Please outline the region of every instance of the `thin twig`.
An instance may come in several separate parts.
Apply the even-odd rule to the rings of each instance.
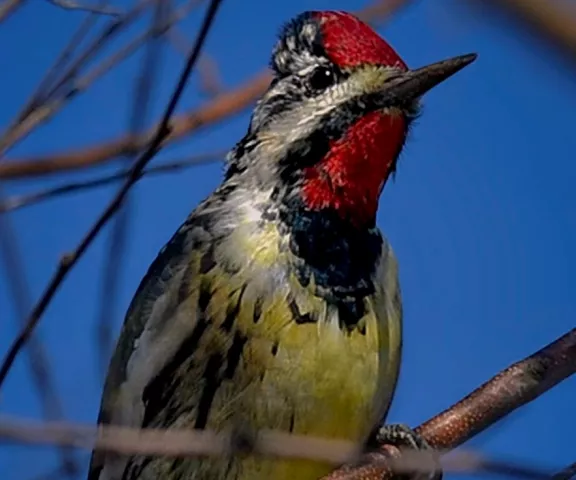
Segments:
[[[474,0],[478,7],[492,6],[497,7],[503,12],[512,14],[514,20],[521,22],[541,38],[545,39],[573,63],[576,59],[576,9],[573,2],[559,1],[523,0],[496,0],[484,1]]]
[[[56,92],[65,85],[70,83],[82,66],[88,63],[91,58],[120,32],[122,28],[127,28],[145,9],[153,0],[142,0],[124,15],[109,22],[105,25],[102,32],[84,50],[60,77],[59,80],[54,79],[56,70],[54,66],[50,68],[46,78],[42,81],[40,86],[0,138],[0,162],[8,150],[14,146],[21,140],[37,125],[43,120],[42,115],[34,115],[36,110],[44,103],[52,99]],[[87,19],[83,27],[87,30],[92,21]],[[37,94],[42,92],[42,102],[38,101]],[[72,48],[70,44],[64,50]],[[35,117],[31,120],[27,118],[31,116]],[[102,5],[108,2],[102,1]],[[95,19],[95,15],[90,16]]]
[[[61,87],[66,90],[56,97],[52,91],[49,95],[55,97],[34,110],[12,129],[8,131],[0,141],[0,160],[7,151],[30,134],[33,129],[49,120],[52,116],[79,94],[86,90],[94,81],[108,72],[118,64],[131,56],[154,32],[148,30],[107,58],[83,76]],[[184,18],[194,6],[197,0],[191,0],[180,8],[161,26],[164,31]],[[131,154],[140,150],[141,146],[132,150],[118,153],[118,155]]]
[[[11,292],[11,297],[13,301],[15,317],[19,320],[16,328],[25,327],[25,321],[32,305],[32,297],[25,271],[25,267],[16,232],[9,216],[0,216],[0,251],[6,275],[7,284]],[[27,352],[33,385],[39,398],[42,411],[42,415],[45,420],[60,420],[64,418],[62,403],[57,393],[48,354],[46,352],[40,339],[32,337]],[[81,469],[73,451],[66,447],[60,449],[62,468],[68,477],[73,478]],[[0,189],[0,199],[4,194]]]
[[[552,480],[570,480],[574,478],[576,478],[576,462],[575,462],[570,465],[566,467],[554,475]]]
[[[217,64],[212,57],[205,55],[201,59],[201,61],[198,67],[199,80],[200,84],[200,92],[207,96],[212,97],[216,96],[224,90],[218,68]]]
[[[114,183],[128,177],[130,173],[129,169],[117,173],[106,175],[85,181],[73,182],[32,193],[8,197],[4,199],[0,202],[0,214],[36,204],[46,200],[73,193],[89,190]],[[227,151],[223,151],[195,156],[185,159],[167,162],[147,168],[142,173],[142,178],[146,178],[150,176],[173,173],[203,164],[220,161],[225,157]]]
[[[185,88],[187,81],[203,47],[206,38],[222,0],[212,0],[191,53],[155,134],[147,148],[134,164],[129,176],[101,215],[87,233],[78,246],[76,250],[62,258],[56,271],[29,317],[25,326],[11,345],[0,367],[0,388],[4,382],[18,354],[28,341],[41,317],[65,278],[69,272],[85,252],[102,229],[114,215],[128,193],[141,176],[143,169],[159,150],[169,131],[170,120]]]
[[[492,425],[513,411],[536,398],[576,372],[576,327],[558,339],[532,355],[508,367],[453,406],[414,429],[426,439],[433,448],[440,450],[449,450],[455,448]],[[390,480],[390,470],[374,463],[374,459],[384,456],[387,451],[383,448],[381,453],[377,453],[367,456],[367,463],[359,467],[342,467],[323,480]]]
[[[318,461],[339,464],[356,461],[359,453],[357,445],[353,442],[291,434],[279,431],[260,431],[252,440],[247,451],[246,445],[240,445],[234,435],[213,432],[209,430],[177,429],[164,430],[158,429],[136,429],[105,425],[94,427],[83,425],[51,422],[40,424],[11,417],[0,418],[0,438],[7,441],[31,445],[63,445],[127,455],[162,456],[180,458],[203,456],[224,456],[249,453],[258,456]],[[476,452],[469,451],[449,452],[438,451],[434,454],[449,453],[442,462],[444,472],[471,473],[506,473],[533,480],[550,480],[550,473],[536,466],[519,466],[511,463],[491,460]],[[406,451],[402,456],[394,459],[377,459],[378,466],[389,468],[398,473],[429,472],[430,452],[422,451]]]
[[[428,471],[431,457],[442,455],[441,461],[444,471],[498,473],[518,476],[529,479],[550,478],[551,473],[535,466],[519,465],[486,458],[475,452],[460,451],[450,452],[452,448],[546,391],[576,372],[576,329],[574,329],[534,354],[504,370],[451,408],[420,426],[417,430],[437,448],[436,452],[419,451],[403,451],[399,458],[391,458],[376,452],[359,457],[358,445],[352,442],[318,438],[275,431],[260,431],[252,437],[242,436],[241,443],[236,436],[207,430],[153,429],[137,429],[108,425],[93,427],[52,422],[41,424],[9,418],[0,418],[0,439],[33,445],[66,445],[82,448],[113,452],[123,455],[135,455],[183,457],[228,455],[234,453],[314,460],[346,465],[325,478],[333,480],[362,480],[391,479],[391,472]],[[485,408],[497,399],[495,409]]]
[[[197,68],[198,75],[200,78],[200,92],[208,96],[212,97],[224,91],[221,79],[218,70],[218,66],[215,59],[205,54],[200,59]],[[190,50],[190,42],[176,25],[166,33],[167,39],[177,52],[184,56],[186,56]]]
[[[12,179],[43,175],[59,172],[90,167],[96,165],[101,165],[140,148],[150,139],[150,133],[141,137],[133,138],[129,136],[125,136],[106,142],[65,153],[39,157],[13,159],[9,162],[0,163],[0,179]],[[168,141],[174,141],[189,135],[204,126],[227,120],[234,115],[240,113],[262,95],[268,87],[271,79],[271,73],[266,70],[254,76],[251,80],[236,89],[219,94],[201,108],[175,118],[171,125],[173,129]],[[371,23],[380,23],[388,18],[400,8],[409,3],[410,0],[381,0],[356,13]]]
[[[62,74],[62,70],[70,60],[74,52],[81,44],[99,17],[96,13],[86,16],[86,17],[73,34],[68,42],[40,81],[38,86],[22,109],[9,129],[11,129],[44,101],[48,98],[48,90],[58,76]],[[109,0],[101,0],[99,6],[105,8]]]
[[[129,220],[131,209],[130,195],[127,195],[115,216],[114,223],[109,240],[108,253],[102,277],[100,305],[96,323],[96,336],[98,357],[98,369],[101,377],[104,378],[113,344],[113,336],[114,314],[116,309],[118,288],[125,257],[124,252],[128,240]],[[150,96],[156,80],[156,74],[161,70],[159,66],[161,47],[159,40],[163,32],[162,26],[170,12],[170,2],[166,0],[157,0],[152,22],[151,29],[155,33],[151,36],[144,54],[141,71],[136,80],[134,100],[129,125],[129,133],[134,136],[141,134],[148,116]],[[128,166],[133,159],[127,156],[126,161]]]
[[[121,10],[114,8],[104,7],[97,5],[88,5],[84,3],[79,3],[69,0],[46,0],[50,3],[60,8],[67,10],[77,10],[91,13],[101,15],[117,16],[122,14]]]
[[[186,57],[190,50],[191,44],[178,27],[173,27],[167,32],[166,37],[170,43],[178,53],[185,57]]]
[[[152,131],[136,138],[128,136],[123,136],[108,143],[96,145],[87,149],[82,149],[63,154],[38,158],[21,159],[0,163],[0,179],[13,179],[26,178],[72,170],[77,170],[95,166],[142,148],[150,140]],[[181,139],[197,129],[223,120],[243,111],[247,105],[255,101],[268,86],[271,78],[269,73],[265,72],[251,79],[236,90],[219,95],[204,106],[177,116],[171,121],[169,141]]]
[[[0,24],[5,20],[13,13],[24,3],[23,0],[6,0],[0,4]]]

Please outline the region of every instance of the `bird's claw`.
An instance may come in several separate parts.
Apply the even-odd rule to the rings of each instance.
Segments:
[[[433,450],[433,447],[420,435],[408,426],[404,424],[389,424],[381,427],[376,433],[376,441],[380,444],[387,444],[401,449],[403,448],[412,450],[423,451]],[[442,480],[443,474],[442,470],[437,459],[435,457],[433,467],[430,473],[419,473],[414,476],[414,480]]]

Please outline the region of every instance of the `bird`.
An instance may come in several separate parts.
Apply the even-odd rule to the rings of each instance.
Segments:
[[[400,370],[402,346],[402,304],[397,260],[389,242],[375,223],[381,192],[393,174],[425,93],[472,62],[476,54],[462,55],[411,70],[394,49],[366,23],[347,11],[302,11],[283,26],[269,61],[273,80],[253,108],[246,134],[227,154],[222,183],[190,213],[149,267],[130,304],[107,372],[98,423],[144,428],[187,429],[234,432],[246,439],[263,429],[350,441],[363,447],[377,434],[416,442],[410,427],[382,426],[392,400]],[[193,480],[313,480],[329,473],[334,466],[322,461],[258,457],[250,454],[194,458],[126,456],[95,450],[91,459],[88,480]]]

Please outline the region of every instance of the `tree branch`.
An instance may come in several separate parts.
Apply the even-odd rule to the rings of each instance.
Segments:
[[[106,175],[85,181],[75,182],[65,184],[55,187],[28,194],[11,196],[0,201],[0,214],[5,212],[12,211],[47,200],[68,194],[92,189],[110,184],[126,178],[130,175],[130,170],[128,169],[112,174]],[[142,173],[142,178],[155,175],[172,173],[187,169],[195,166],[220,160],[224,158],[227,152],[223,151],[194,156],[186,159],[169,162],[165,162],[145,169]]]
[[[0,164],[0,179],[11,179],[24,178],[71,170],[86,168],[107,163],[122,155],[128,154],[142,147],[149,139],[150,133],[140,136],[135,136],[126,135],[107,142],[61,154],[30,158],[19,158]],[[263,71],[255,76],[247,83],[234,90],[216,95],[204,106],[175,118],[171,125],[173,132],[166,141],[170,142],[180,139],[193,133],[199,128],[225,120],[242,111],[250,105],[266,91],[271,79],[271,74],[267,71]],[[374,24],[387,19],[402,7],[408,4],[411,0],[381,0],[358,12],[365,20]]]
[[[70,254],[62,258],[57,269],[37,304],[28,318],[25,326],[11,345],[0,367],[0,388],[4,382],[17,356],[28,341],[40,319],[65,278],[69,272],[85,252],[103,228],[114,215],[122,203],[132,187],[139,179],[145,167],[158,151],[169,132],[170,120],[183,92],[189,77],[201,51],[208,33],[222,0],[212,0],[192,51],[185,66],[155,134],[144,152],[136,161],[130,171],[130,175],[101,215],[89,230],[76,249]]]
[[[487,6],[497,7],[502,11],[513,15],[514,20],[520,20],[526,26],[540,37],[542,37],[573,62],[576,60],[576,10],[573,3],[554,0],[547,1],[535,0],[495,0],[485,1],[473,0],[479,6]]]
[[[536,398],[576,372],[576,327],[558,339],[532,355],[510,366],[451,407],[414,429],[421,435],[435,448],[439,450],[453,449],[489,427],[513,411]],[[323,480],[380,480],[392,478],[390,469],[374,460],[388,455],[383,448],[382,452],[368,455],[367,464],[355,468],[347,467],[337,470]]]
[[[59,81],[48,91],[43,102],[24,111],[0,138],[0,160],[2,160],[5,153],[28,135],[39,125],[46,122],[55,114],[75,97],[84,91],[95,81],[114,67],[131,56],[152,36],[157,34],[157,29],[150,29],[141,34],[112,54],[83,76],[75,79],[79,69],[86,62],[103,46],[104,40],[110,40],[113,34],[117,33],[120,25],[125,27],[134,20],[141,11],[152,0],[145,0],[141,3],[136,5],[133,10],[109,25],[102,34],[99,41],[94,42],[69,68]],[[196,4],[198,0],[189,0],[167,19],[162,26],[162,30],[166,30],[176,23],[182,20]],[[138,152],[141,147],[128,153]],[[117,154],[123,155],[124,151]]]
[[[20,7],[24,3],[23,0],[5,0],[0,6],[0,24],[5,20]]]
[[[57,7],[67,10],[75,10],[87,12],[96,14],[101,15],[118,16],[122,13],[119,9],[108,7],[104,7],[97,5],[90,5],[82,3],[78,3],[70,0],[46,0],[50,3]]]
[[[335,471],[323,480],[371,480],[390,479],[392,472],[427,471],[430,453],[405,451],[398,459],[385,456],[385,451],[368,454],[358,463],[358,449],[352,442],[317,438],[272,431],[261,431],[254,438],[238,437],[230,434],[199,430],[157,429],[137,429],[107,425],[93,427],[53,422],[39,424],[7,418],[0,419],[0,439],[33,445],[65,445],[88,449],[104,450],[126,455],[139,455],[185,457],[239,453],[325,461],[335,464],[352,463]],[[504,370],[452,407],[421,425],[417,430],[438,450],[435,454],[444,454],[514,410],[534,399],[576,372],[576,329],[574,329],[534,354]],[[472,452],[451,452],[441,460],[445,471],[475,471],[513,473],[522,477],[536,479],[550,478],[550,473],[534,467],[519,466],[491,460]]]

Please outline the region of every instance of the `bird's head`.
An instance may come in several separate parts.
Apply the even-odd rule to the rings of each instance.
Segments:
[[[358,225],[374,224],[379,197],[385,182],[394,171],[411,123],[418,116],[420,96],[473,61],[476,55],[461,56],[411,71],[398,55],[373,29],[352,14],[336,11],[309,11],[301,14],[285,25],[272,55],[271,66],[274,76],[269,88],[255,107],[247,134],[229,155],[227,177],[243,176],[278,199],[299,203],[302,207],[313,211],[330,210]]]

